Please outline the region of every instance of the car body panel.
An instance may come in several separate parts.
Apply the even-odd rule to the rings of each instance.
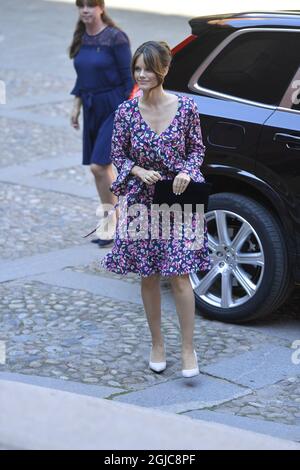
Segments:
[[[192,97],[198,106],[204,143],[206,147],[206,156],[202,171],[207,179],[213,182],[215,192],[236,192],[251,196],[269,208],[283,227],[287,242],[295,281],[300,284],[300,139],[300,111],[285,109],[279,106],[266,105],[241,99],[237,100],[226,97],[218,96],[190,88],[192,76],[224,41],[229,41],[231,35],[247,29],[300,30],[300,12],[276,11],[278,12],[258,12],[231,14],[194,18],[190,22],[193,35],[197,36],[174,56],[174,65],[166,79],[166,88],[174,92]]]
[[[269,118],[263,127],[258,147],[256,171],[257,176],[272,186],[280,197],[284,204],[293,226],[294,235],[296,243],[295,251],[300,253],[300,113],[293,113],[289,111],[276,110]],[[292,139],[295,138],[295,143]]]
[[[194,18],[189,21],[192,31],[191,33],[199,36],[205,32],[217,29],[229,30],[231,31],[247,28],[274,28],[283,28],[281,27],[292,28],[299,27],[300,11],[278,11],[274,12],[253,12],[239,13],[198,17]]]

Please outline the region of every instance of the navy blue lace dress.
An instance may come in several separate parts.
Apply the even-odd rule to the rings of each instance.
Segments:
[[[98,34],[91,36],[84,32],[80,50],[74,59],[74,65],[77,75],[76,85],[70,94],[81,97],[83,106],[83,164],[88,165],[92,163],[103,165],[111,163],[111,147],[114,113],[118,106],[129,97],[133,84],[130,67],[131,61],[131,52],[127,34],[116,28],[108,26]]]

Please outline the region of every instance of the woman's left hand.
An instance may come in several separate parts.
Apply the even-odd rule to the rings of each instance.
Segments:
[[[175,178],[173,182],[173,190],[174,194],[180,195],[181,194],[185,191],[191,179],[187,174],[183,173],[179,173]]]

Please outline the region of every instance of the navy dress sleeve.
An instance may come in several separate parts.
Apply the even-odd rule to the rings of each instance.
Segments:
[[[79,78],[77,77],[74,88],[72,90],[70,93],[70,94],[75,96],[76,97],[80,97],[81,95],[79,83]]]
[[[131,69],[130,65],[132,56],[131,55],[130,45],[129,40],[126,34],[122,30],[118,30],[114,36],[112,47],[113,48],[113,52],[123,87],[125,99],[128,99],[132,90],[133,86],[133,81],[131,73]]]

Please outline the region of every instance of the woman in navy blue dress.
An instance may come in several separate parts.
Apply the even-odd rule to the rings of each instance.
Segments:
[[[74,59],[74,65],[77,75],[75,86],[71,93],[75,96],[73,110],[71,116],[71,124],[75,129],[79,129],[79,118],[81,106],[83,110],[83,165],[89,165],[94,176],[98,193],[102,203],[112,205],[116,204],[116,198],[109,189],[115,178],[110,156],[114,114],[118,106],[129,97],[133,84],[130,67],[131,59],[131,54],[129,42],[127,35],[117,27],[107,15],[105,9],[104,0],[75,0],[79,11],[79,18],[70,49],[70,57]],[[97,239],[98,246],[107,246],[112,240]]]

